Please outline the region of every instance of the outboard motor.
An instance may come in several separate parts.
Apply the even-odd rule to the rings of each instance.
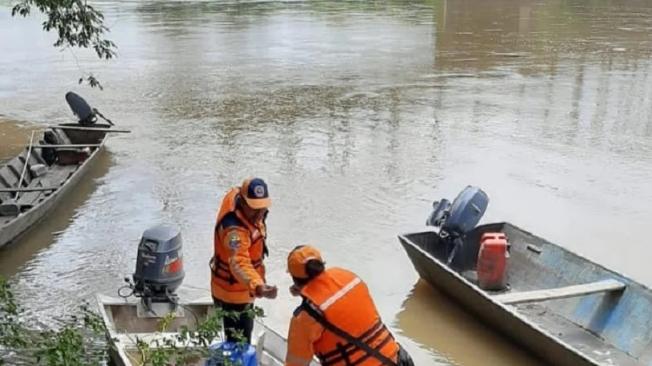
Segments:
[[[466,234],[476,226],[484,214],[488,205],[489,198],[486,193],[477,187],[467,186],[455,199],[452,204],[446,199],[433,202],[433,210],[427,220],[425,225],[438,227],[440,237],[446,245],[448,254],[447,265],[455,267],[454,259],[463,251],[463,245]]]
[[[94,109],[80,96],[73,92],[69,92],[64,96],[67,102],[73,112],[79,119],[78,123],[85,126],[89,126],[95,123],[97,120]]]
[[[145,231],[139,244],[136,267],[131,287],[135,296],[141,298],[142,311],[161,315],[176,310],[177,296],[174,291],[182,284],[184,276],[182,252],[182,241],[179,228],[172,225],[158,225]]]

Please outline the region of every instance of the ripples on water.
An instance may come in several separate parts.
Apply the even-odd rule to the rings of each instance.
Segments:
[[[72,308],[98,291],[110,295],[134,269],[137,242],[144,229],[161,221],[176,222],[183,230],[186,273],[184,296],[206,295],[209,277],[207,262],[212,250],[211,232],[220,194],[253,173],[268,179],[274,203],[270,217],[270,281],[286,288],[290,282],[283,268],[287,251],[299,243],[313,243],[323,249],[328,263],[353,269],[368,282],[385,320],[392,324],[420,364],[452,362],[467,365],[485,365],[486,358],[466,352],[469,348],[489,350],[500,364],[523,364],[528,357],[474,322],[427,287],[416,285],[417,277],[395,234],[422,225],[433,199],[452,197],[467,184],[481,185],[492,198],[486,220],[507,220],[652,285],[645,240],[651,214],[652,87],[649,81],[652,22],[652,7],[646,1],[462,1],[366,3],[350,2],[102,2],[120,58],[108,63],[96,61],[91,53],[76,52],[82,71],[69,53],[51,49],[52,38],[42,34],[38,19],[10,19],[7,9],[0,11],[0,111],[10,118],[42,124],[68,121],[71,116],[62,96],[75,89],[119,125],[134,132],[110,139],[107,153],[85,187],[33,235],[18,246],[1,251],[2,273],[11,275],[22,303],[39,320]],[[275,307],[265,301],[270,323],[283,332],[295,301],[283,290]],[[103,81],[105,92],[83,89],[74,84],[81,72],[91,70]]]

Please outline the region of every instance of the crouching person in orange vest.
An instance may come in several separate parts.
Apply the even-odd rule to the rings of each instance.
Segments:
[[[350,365],[371,366],[414,366],[413,361],[407,353],[397,342],[381,320],[367,287],[361,279],[351,272],[340,268],[326,268],[318,250],[310,246],[298,246],[288,255],[288,270],[295,284],[289,289],[293,295],[302,297],[302,303],[295,311],[289,328],[287,356],[285,366],[308,366],[315,354],[323,366],[346,366]]]
[[[240,187],[233,188],[226,193],[217,216],[214,237],[214,255],[210,262],[211,275],[211,291],[215,305],[223,310],[238,313],[237,318],[226,316],[223,320],[227,341],[236,342],[240,332],[250,344],[254,318],[247,311],[253,303],[255,298],[276,298],[278,288],[266,284],[263,260],[268,253],[266,245],[266,228],[265,219],[271,204],[267,184],[260,178],[246,179]]]

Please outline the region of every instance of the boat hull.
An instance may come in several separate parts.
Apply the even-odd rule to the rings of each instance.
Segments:
[[[635,282],[509,224],[498,223],[480,226],[470,234],[465,243],[466,249],[457,262],[458,272],[445,265],[443,247],[439,245],[439,237],[434,229],[399,235],[399,240],[420,276],[431,285],[443,291],[466,309],[495,329],[544,360],[556,365],[593,365],[612,364],[632,366],[648,366],[652,360],[652,306],[652,298],[650,290]],[[617,280],[627,285],[624,292],[600,293],[577,297],[551,300],[534,303],[510,305],[500,302],[494,293],[482,290],[466,272],[474,267],[477,256],[479,239],[482,233],[498,231],[507,233],[512,247],[508,274],[512,292],[519,292],[553,288],[575,284],[607,279]],[[636,315],[637,320],[631,324],[617,317],[625,313]]]
[[[191,309],[194,315],[187,311],[177,316],[174,321],[170,323],[168,333],[162,334],[157,332],[158,323],[162,317],[143,318],[138,316],[137,304],[136,300],[127,302],[122,299],[115,299],[101,295],[97,297],[101,315],[107,328],[107,338],[112,344],[110,354],[113,364],[121,366],[134,366],[139,363],[135,351],[135,337],[146,340],[158,339],[162,337],[173,337],[181,326],[189,326],[190,330],[195,322],[194,316],[200,319],[214,311],[214,306],[211,298],[202,299],[190,302],[183,303],[183,309]],[[258,366],[283,366],[287,349],[287,343],[285,338],[264,324],[257,318],[254,324],[252,344],[256,347]],[[205,363],[205,359],[198,359],[194,365],[201,366]],[[316,360],[309,366],[320,366]]]
[[[90,137],[85,140],[80,136],[76,137],[75,143],[94,144],[99,144],[99,147],[94,147],[89,155],[81,164],[60,166],[53,164],[41,179],[48,182],[48,176],[63,176],[66,178],[60,179],[53,179],[54,181],[46,184],[48,187],[57,188],[49,194],[42,194],[41,198],[37,204],[16,216],[10,217],[0,217],[0,248],[18,241],[22,235],[26,234],[29,230],[37,225],[51,211],[66,198],[67,194],[74,189],[96,162],[98,156],[104,148],[104,144],[106,140],[106,133],[98,133],[91,131]],[[98,140],[99,136],[99,134],[103,136]],[[39,153],[38,149],[35,153]]]

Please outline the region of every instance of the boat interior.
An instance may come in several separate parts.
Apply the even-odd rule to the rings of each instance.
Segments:
[[[101,146],[106,133],[98,131],[76,130],[71,129],[51,128],[42,133],[40,137],[35,136],[29,145],[17,156],[8,161],[0,167],[0,226],[36,206],[57,191],[92,153]],[[62,124],[63,128],[79,126],[78,124]],[[97,125],[97,127],[108,127],[108,125]]]
[[[523,316],[549,333],[600,362],[621,365],[649,365],[652,361],[652,291],[638,283],[508,223],[496,223],[476,227],[465,237],[463,246],[456,254],[450,266],[446,265],[450,249],[434,229],[399,236],[404,245],[409,244],[420,249],[431,260],[414,266],[439,266],[457,274],[460,281],[464,281],[473,289],[519,315]],[[497,232],[506,234],[509,245],[507,265],[507,288],[500,291],[485,291],[478,286],[476,271],[482,233]]]
[[[119,299],[99,296],[100,312],[108,329],[108,336],[112,338],[116,346],[116,354],[113,359],[122,360],[124,365],[136,365],[140,364],[141,357],[136,346],[136,338],[152,344],[158,340],[174,338],[183,327],[194,330],[197,324],[207,318],[214,310],[214,305],[210,299],[204,299],[186,303],[174,311],[175,315],[161,333],[161,322],[165,314],[169,314],[169,309],[155,310],[156,314],[144,312],[142,307],[136,302],[129,302]],[[257,320],[254,326],[252,343],[256,349],[258,365],[263,366],[280,366],[284,364],[287,343],[284,338]],[[206,358],[197,358],[194,365],[205,366]],[[318,366],[316,360],[310,366]]]

